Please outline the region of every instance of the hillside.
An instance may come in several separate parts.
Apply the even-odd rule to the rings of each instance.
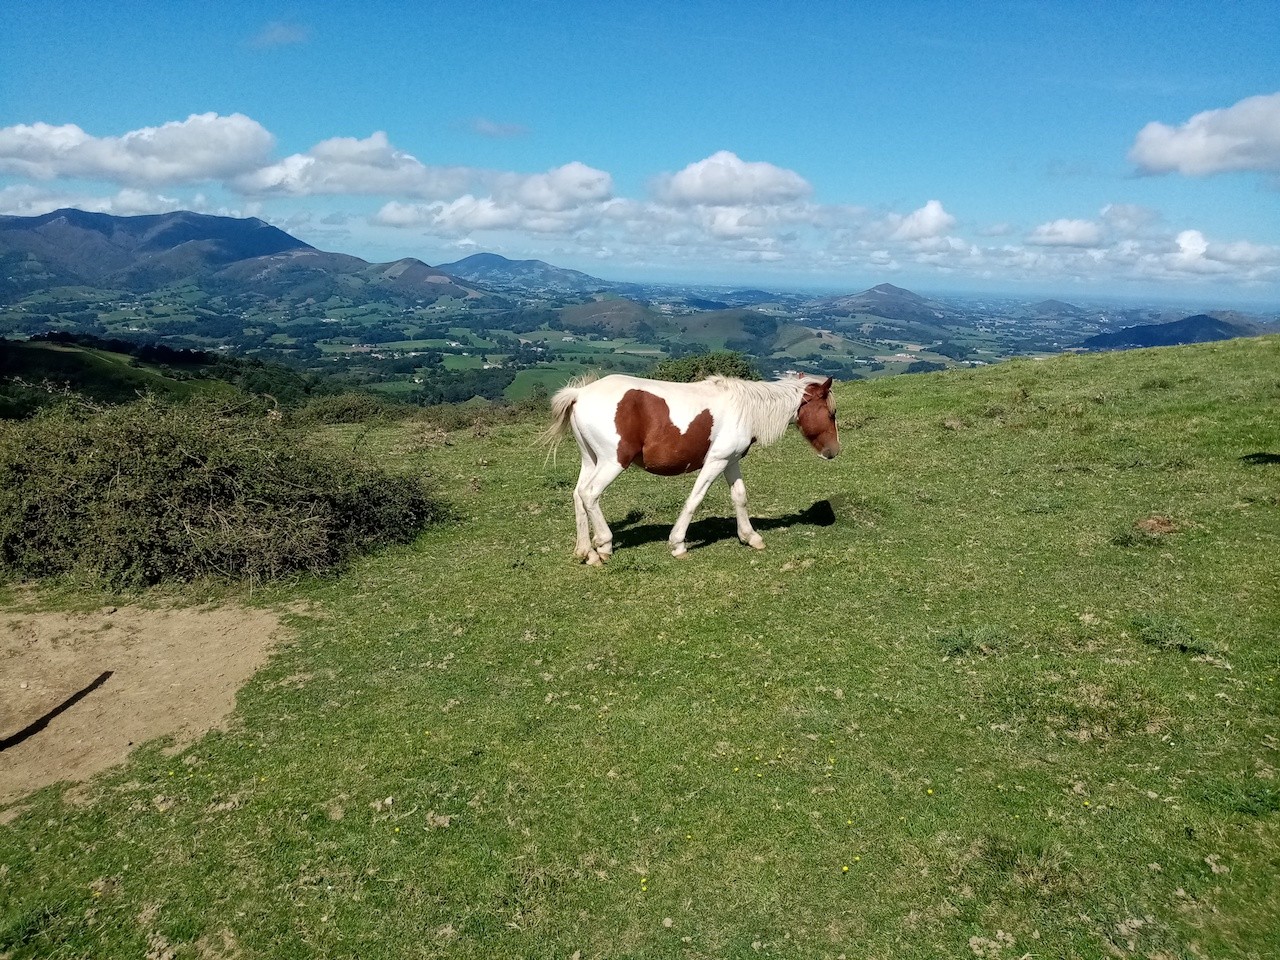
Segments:
[[[420,425],[350,426],[311,437],[409,473],[438,477],[455,519],[326,580],[307,580],[242,598],[284,612],[291,632],[240,695],[227,726],[190,742],[142,744],[125,764],[66,794],[57,785],[2,813],[0,949],[14,956],[132,957],[155,951],[281,956],[304,944],[317,956],[403,957],[407,943],[437,957],[895,957],[1269,957],[1280,933],[1275,896],[1280,810],[1276,773],[1280,521],[1275,486],[1280,430],[1274,415],[1280,336],[1157,350],[1063,356],[966,371],[838,385],[844,453],[823,463],[793,434],[745,460],[743,471],[763,554],[737,544],[727,485],[715,484],[690,531],[690,556],[672,560],[665,538],[691,482],[625,473],[602,499],[618,550],[603,570],[572,563],[574,450],[549,463],[534,442],[546,419],[459,430],[424,443]],[[28,617],[66,594],[12,591],[7,598]]]
[[[1083,340],[1081,346],[1091,349],[1112,349],[1166,346],[1207,342],[1256,335],[1260,330],[1252,324],[1225,321],[1204,313],[1167,323],[1134,325],[1114,332],[1102,333]]]
[[[24,269],[57,273],[90,284],[118,285],[130,289],[148,288],[188,276],[214,271],[234,262],[294,250],[313,250],[309,245],[260,220],[210,216],[186,211],[156,215],[121,217],[62,208],[37,217],[0,216],[0,254],[15,263],[28,262]]]
[[[206,295],[254,295],[293,305],[337,296],[355,302],[433,303],[443,298],[482,299],[485,294],[412,257],[387,264],[373,264],[351,255],[323,252],[260,220],[211,216],[184,211],[157,215],[122,217],[65,209],[36,217],[0,217],[0,263],[5,272],[0,281],[0,294],[14,295],[60,285],[79,284],[144,293],[181,283],[200,289]]]
[[[810,309],[827,313],[849,315],[864,314],[894,320],[919,322],[930,324],[946,318],[949,312],[944,305],[888,283],[883,283],[857,294],[817,299],[805,304]]]
[[[584,304],[575,304],[564,307],[559,312],[559,318],[566,330],[591,331],[618,336],[629,336],[646,333],[657,327],[665,326],[665,320],[643,305],[624,298],[609,297],[590,301]]]
[[[199,397],[245,401],[249,395],[269,396],[271,405],[287,409],[315,396],[336,393],[340,389],[335,382],[311,378],[289,368],[256,360],[184,350],[176,351],[161,345],[139,345],[84,336],[56,336],[54,340],[13,341],[0,338],[0,420],[25,418],[41,408],[70,398],[96,406],[128,403],[148,395],[164,400],[179,401]]]
[[[518,287],[526,289],[573,293],[592,292],[614,287],[612,283],[579,271],[559,267],[534,259],[514,260],[492,253],[478,253],[455,262],[439,265],[439,271],[483,285],[495,287]]]

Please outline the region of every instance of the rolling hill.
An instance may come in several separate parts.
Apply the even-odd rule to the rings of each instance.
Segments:
[[[1113,332],[1099,334],[1088,338],[1081,342],[1081,346],[1097,350],[1168,346],[1216,341],[1254,335],[1259,332],[1259,328],[1251,324],[1225,321],[1206,314],[1198,314],[1174,322],[1136,325]]]
[[[857,315],[864,314],[894,320],[933,324],[946,319],[952,311],[945,305],[888,283],[883,283],[857,294],[823,298],[805,303],[807,309],[833,314]]]
[[[479,253],[454,262],[440,265],[438,269],[453,276],[492,287],[518,287],[522,289],[538,289],[566,293],[591,292],[614,288],[615,284],[580,271],[558,267],[537,259],[513,260],[494,253]]]

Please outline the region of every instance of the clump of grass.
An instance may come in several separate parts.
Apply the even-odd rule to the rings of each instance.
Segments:
[[[133,586],[214,576],[255,581],[337,566],[354,554],[383,543],[409,540],[442,510],[424,479],[392,475],[341,456],[304,449],[289,432],[263,417],[250,418],[223,405],[200,403],[172,406],[147,400],[103,410],[66,406],[46,410],[29,421],[0,427],[0,570],[26,578],[72,574],[111,586]]]
[[[1159,650],[1200,655],[1212,653],[1209,647],[1197,640],[1185,623],[1175,618],[1159,615],[1142,615],[1133,619],[1132,626],[1135,636],[1141,643]]]
[[[948,630],[933,638],[947,656],[958,657],[968,656],[973,654],[992,655],[1008,640],[1001,628],[987,625],[973,627],[961,627]]]

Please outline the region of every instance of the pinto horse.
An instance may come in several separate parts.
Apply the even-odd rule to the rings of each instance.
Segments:
[[[597,566],[613,553],[613,536],[599,505],[601,494],[632,463],[652,473],[669,476],[698,471],[696,482],[668,539],[673,557],[686,555],[685,537],[692,517],[714,480],[723,474],[731,489],[739,540],[759,550],[765,542],[751,526],[739,462],[755,442],[766,446],[779,438],[793,421],[814,449],[827,460],[840,453],[831,378],[807,376],[764,383],[714,376],[696,383],[665,382],[613,374],[600,379],[582,378],[571,382],[552,397],[553,422],[543,439],[552,446],[571,428],[581,449],[581,472],[573,495],[576,523],[575,557]]]

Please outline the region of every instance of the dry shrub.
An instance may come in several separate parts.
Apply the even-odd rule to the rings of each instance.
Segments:
[[[442,511],[423,479],[391,475],[342,456],[305,449],[290,432],[262,417],[245,417],[223,405],[197,403],[173,406],[145,400],[100,411],[72,406],[52,408],[23,423],[0,425],[0,571],[26,577],[72,574],[113,586],[132,586],[213,576],[259,580],[334,567],[353,555],[379,544],[409,540]]]

